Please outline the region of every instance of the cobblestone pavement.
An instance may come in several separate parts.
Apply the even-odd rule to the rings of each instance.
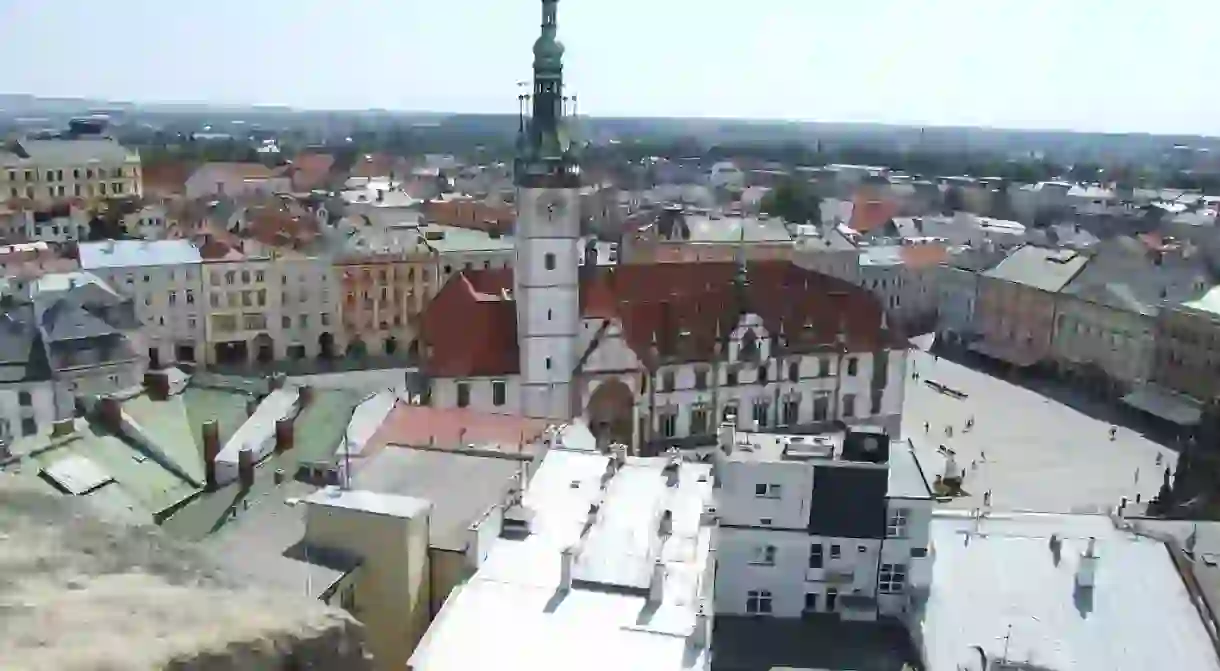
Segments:
[[[941,444],[955,451],[958,468],[967,470],[964,488],[970,495],[943,505],[955,508],[972,508],[981,506],[984,492],[990,490],[992,509],[1055,512],[1097,512],[1114,507],[1124,495],[1133,504],[1138,493],[1145,504],[1160,488],[1165,467],[1174,468],[1176,453],[1131,429],[1119,426],[1115,441],[1109,440],[1109,423],[1088,416],[1068,406],[1017,385],[915,349],[908,364],[902,434],[911,439],[930,480],[944,471],[945,459],[937,453]],[[938,391],[924,383],[931,380],[968,394],[963,401]],[[971,416],[975,421],[972,431],[963,428]],[[1163,455],[1161,465],[1156,464],[1157,454]],[[920,380],[911,379],[912,372],[918,372]],[[952,427],[952,437],[946,435],[946,427]]]

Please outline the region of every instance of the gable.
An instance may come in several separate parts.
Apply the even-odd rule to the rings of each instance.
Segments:
[[[599,331],[579,368],[579,372],[590,373],[624,371],[634,371],[643,368],[640,359],[627,343],[623,336],[622,325],[616,320],[608,320]]]

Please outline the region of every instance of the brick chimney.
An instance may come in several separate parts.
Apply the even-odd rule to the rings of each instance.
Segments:
[[[104,428],[113,434],[119,434],[122,430],[122,412],[119,400],[113,397],[107,396],[98,399],[97,408],[98,417],[100,422]]]
[[[152,400],[159,401],[164,401],[168,399],[169,395],[169,381],[168,377],[164,372],[158,371],[151,371],[145,374],[144,382],[149,396]]]
[[[208,489],[215,489],[216,483],[215,462],[220,452],[219,426],[217,420],[210,420],[202,424],[201,428],[205,477]]]
[[[314,391],[312,387],[308,385],[302,385],[299,389],[299,404],[302,409],[309,405],[312,401],[314,396]]]
[[[277,453],[284,453],[294,448],[294,427],[292,418],[288,417],[277,419],[275,426],[275,444]]]
[[[249,490],[254,484],[255,471],[254,456],[253,450],[248,447],[243,446],[238,453],[238,470],[240,483],[243,490]]]

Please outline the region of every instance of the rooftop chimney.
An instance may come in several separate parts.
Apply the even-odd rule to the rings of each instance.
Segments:
[[[284,453],[294,448],[294,430],[293,419],[290,417],[284,417],[277,420],[275,426],[275,448],[277,453]]]
[[[259,404],[259,399],[253,396],[248,396],[246,400],[246,404],[245,408],[247,417],[252,416],[256,411]]]
[[[662,537],[667,537],[672,535],[672,511],[667,509],[662,514],[658,527],[658,535]]]
[[[648,603],[656,605],[663,601],[664,593],[664,584],[666,572],[665,565],[662,560],[657,559],[654,564],[649,585]]]
[[[1076,576],[1076,584],[1078,588],[1090,589],[1094,587],[1097,568],[1098,557],[1096,553],[1095,544],[1095,538],[1090,537],[1085,552],[1082,554]]]
[[[75,433],[75,420],[72,418],[57,420],[53,422],[52,427],[51,436],[55,438],[67,436]]]
[[[203,423],[201,428],[205,477],[208,489],[214,489],[216,485],[215,462],[220,451],[219,426],[216,420],[211,420]]]
[[[312,387],[308,385],[302,385],[299,389],[299,402],[301,409],[307,406],[312,402],[314,395],[314,391]]]
[[[254,452],[249,446],[243,446],[238,453],[238,466],[239,478],[243,490],[248,490],[253,487],[255,477]]]
[[[695,616],[695,621],[693,635],[693,642],[696,648],[703,648],[708,646],[711,637],[712,619],[707,605],[703,599],[700,599]]]
[[[107,396],[99,399],[97,405],[97,409],[100,421],[103,427],[113,434],[117,434],[121,433],[122,427],[122,410],[118,400],[113,397]]]
[[[727,455],[732,453],[735,442],[735,433],[736,429],[735,420],[735,415],[730,414],[726,420],[720,423],[717,434],[718,440],[718,445],[722,452]]]
[[[569,591],[572,587],[575,552],[575,548],[571,546],[562,549],[560,557],[560,578],[559,589],[563,591]]]

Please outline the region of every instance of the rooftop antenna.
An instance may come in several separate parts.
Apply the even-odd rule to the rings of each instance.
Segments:
[[[1002,658],[1002,664],[1008,664],[1008,656],[1012,633],[1012,625],[1010,622],[1007,626],[1006,635],[1003,637],[1004,643]]]
[[[344,490],[351,490],[351,463],[350,459],[351,453],[351,443],[349,435],[350,421],[349,424],[344,426],[343,437],[344,463],[344,472],[342,484]]]

